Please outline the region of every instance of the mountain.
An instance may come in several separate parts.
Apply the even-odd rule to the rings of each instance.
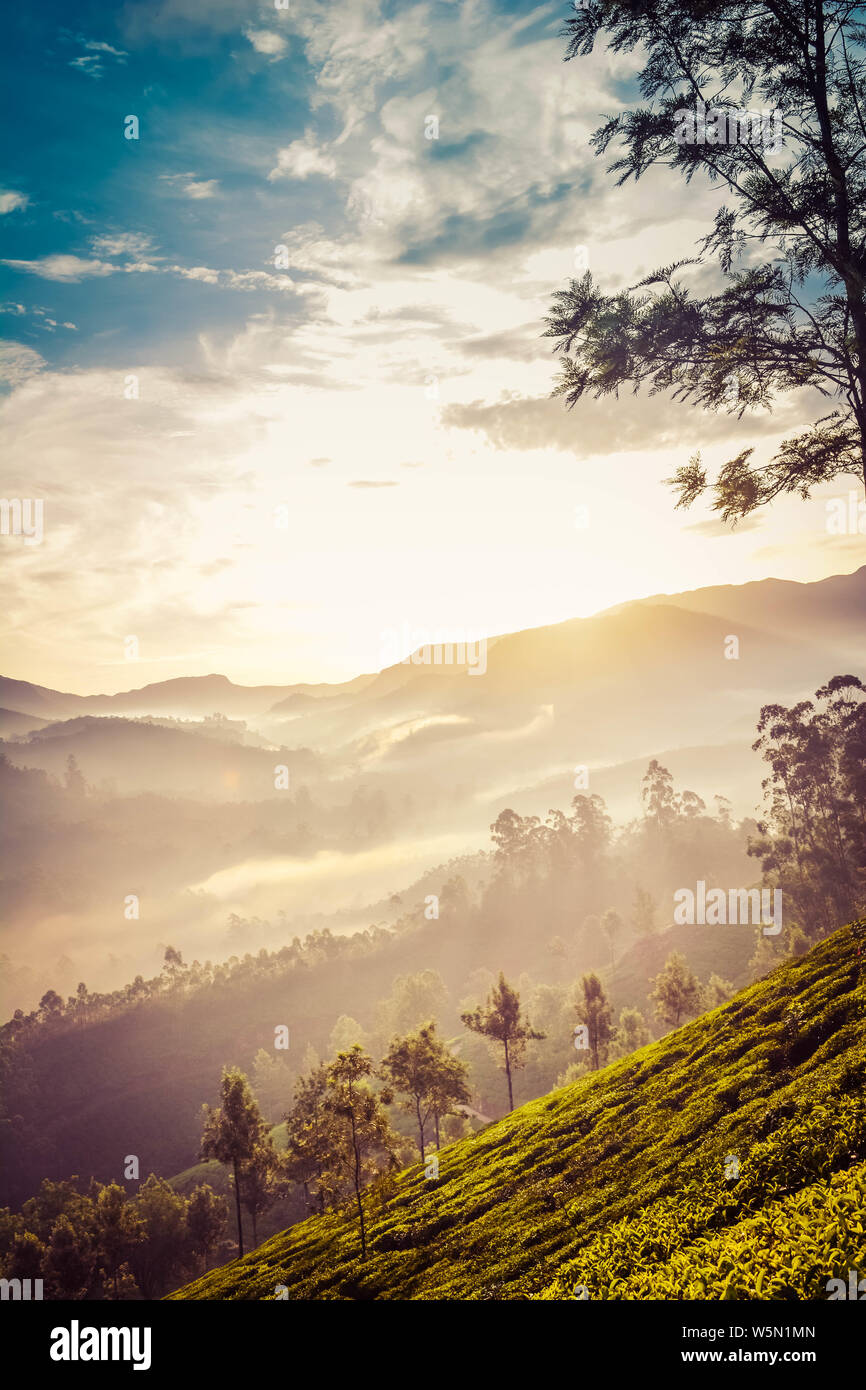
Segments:
[[[826,1300],[828,1280],[863,1270],[866,1197],[866,1042],[864,1034],[866,922],[848,926],[706,1015],[615,1064],[528,1104],[477,1134],[442,1149],[437,1179],[416,1165],[364,1198],[370,1253],[362,1263],[354,1204],[292,1226],[246,1257],[209,1273],[169,1296],[179,1300],[406,1299]]]
[[[40,769],[59,778],[64,772],[68,756],[76,759],[89,783],[108,782],[130,794],[142,792],[204,798],[243,798],[259,800],[276,795],[274,765],[281,758],[293,775],[315,776],[320,761],[308,750],[292,751],[249,747],[188,729],[173,728],[111,716],[86,715],[42,726],[26,739],[4,747],[5,754],[16,766]]]
[[[234,684],[224,675],[213,674],[205,676],[179,677],[112,695],[76,695],[0,676],[0,702],[10,704],[13,708],[50,719],[68,719],[80,714],[138,716],[152,714],[169,714],[177,717],[202,718],[216,711],[232,717],[264,713],[276,703],[295,697],[320,698],[360,689],[373,677],[360,676],[338,685],[312,684],[248,687]]]
[[[845,641],[853,634],[866,632],[866,564],[851,574],[831,576],[823,580],[809,583],[771,579],[750,582],[737,586],[714,586],[672,595],[658,595],[636,601],[642,605],[670,604],[693,611],[715,616],[723,616],[799,638]]]
[[[17,710],[0,708],[0,739],[4,739],[25,736],[31,732],[46,726],[49,721],[33,715],[23,713]]]

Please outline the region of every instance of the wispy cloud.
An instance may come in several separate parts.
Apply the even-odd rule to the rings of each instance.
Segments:
[[[287,48],[287,40],[275,31],[248,29],[244,31],[245,36],[259,54],[270,57],[274,61],[282,57]]]
[[[44,360],[38,352],[28,346],[9,340],[0,340],[0,380],[11,386],[18,386],[40,371],[45,365]]]
[[[0,191],[0,215],[5,215],[17,210],[22,210],[28,206],[29,198],[25,194],[12,190]]]
[[[219,180],[215,178],[204,180],[198,180],[193,172],[160,175],[161,181],[166,182],[172,189],[176,190],[186,197],[195,200],[200,200],[215,197],[219,189]]]
[[[1,263],[10,268],[48,280],[67,283],[77,283],[84,279],[112,275],[119,267],[97,259],[87,260],[75,255],[67,254],[55,254],[33,260],[3,259]]]
[[[106,64],[112,60],[120,65],[124,65],[128,56],[126,51],[118,49],[104,41],[94,40],[87,40],[79,36],[75,41],[80,45],[84,52],[70,62],[70,66],[83,72],[88,76],[98,80],[103,76]]]

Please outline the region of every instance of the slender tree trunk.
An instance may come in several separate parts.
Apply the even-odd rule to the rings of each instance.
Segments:
[[[437,1152],[440,1148],[439,1114],[437,1110],[434,1114],[435,1132],[435,1139]]]
[[[237,1159],[233,1160],[237,1223],[238,1229],[238,1244],[239,1258],[243,1258],[244,1254],[241,1205],[239,1176]]]
[[[425,1149],[424,1126],[420,1110],[420,1102],[416,1095],[416,1115],[419,1131],[420,1140],[421,1162],[425,1163]]]
[[[356,1136],[354,1113],[351,1117],[352,1141],[355,1164],[354,1179],[356,1202],[358,1212],[362,1247],[361,1255],[362,1261],[366,1259],[366,1235],[363,1205],[361,1198],[361,1158]]]
[[[257,1234],[257,1214],[254,1208],[251,1213],[253,1233],[253,1244],[252,1248],[256,1249],[258,1245]]]
[[[504,1041],[505,1055],[505,1066],[507,1078],[509,1101],[509,1111],[513,1113],[514,1105],[513,1101],[512,1078],[508,1042],[507,1037]]]

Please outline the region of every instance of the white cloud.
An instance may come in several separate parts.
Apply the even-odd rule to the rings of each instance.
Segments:
[[[277,164],[268,175],[268,179],[272,181],[282,178],[292,178],[302,180],[315,173],[330,178],[335,177],[337,170],[335,159],[317,144],[311,132],[307,131],[302,139],[294,141],[288,146],[279,150],[277,156]]]
[[[246,37],[257,52],[275,59],[281,57],[285,52],[287,45],[286,39],[273,31],[248,29],[244,31]]]
[[[183,278],[238,291],[274,290],[283,293],[290,291],[311,294],[317,292],[316,287],[297,285],[287,273],[275,274],[260,270],[237,271],[232,269],[219,269],[203,266],[186,267],[179,265],[172,265],[167,269]]]
[[[97,80],[101,78],[105,70],[105,61],[113,59],[120,65],[125,65],[128,54],[124,50],[120,50],[103,41],[93,40],[86,40],[79,36],[76,41],[86,51],[70,62],[69,66],[77,69]]]
[[[92,249],[97,255],[113,257],[120,256],[133,256],[139,258],[151,253],[152,247],[152,240],[148,235],[133,232],[100,235],[94,238],[91,242]]]
[[[0,191],[0,215],[5,215],[13,211],[26,208],[29,202],[27,195],[11,190]]]
[[[119,267],[99,260],[85,260],[75,255],[63,254],[54,254],[32,261],[9,259],[3,259],[0,263],[17,270],[35,275],[43,279],[67,283],[76,283],[86,278],[107,276],[115,272]]]
[[[40,371],[45,364],[40,354],[26,345],[8,340],[0,340],[0,379],[15,387]]]
[[[207,199],[215,196],[219,189],[219,180],[215,179],[203,180],[198,180],[192,172],[179,174],[160,175],[160,179],[190,198],[196,200]]]
[[[104,42],[100,41],[86,41],[84,44],[85,49],[113,56],[124,61],[128,55],[125,51],[119,50]]]

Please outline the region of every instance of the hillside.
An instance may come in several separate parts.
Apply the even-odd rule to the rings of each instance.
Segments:
[[[366,1197],[372,1254],[361,1266],[356,1226],[349,1211],[308,1220],[272,1238],[247,1258],[216,1270],[171,1295],[175,1299],[272,1299],[281,1283],[292,1299],[572,1299],[579,1285],[594,1299],[826,1299],[826,1280],[866,1269],[866,1008],[866,921],[847,926],[710,1013],[590,1077],[524,1106],[476,1135],[442,1149],[439,1181],[427,1181],[417,1165]],[[729,1154],[739,1160],[739,1178],[725,1177]]]

